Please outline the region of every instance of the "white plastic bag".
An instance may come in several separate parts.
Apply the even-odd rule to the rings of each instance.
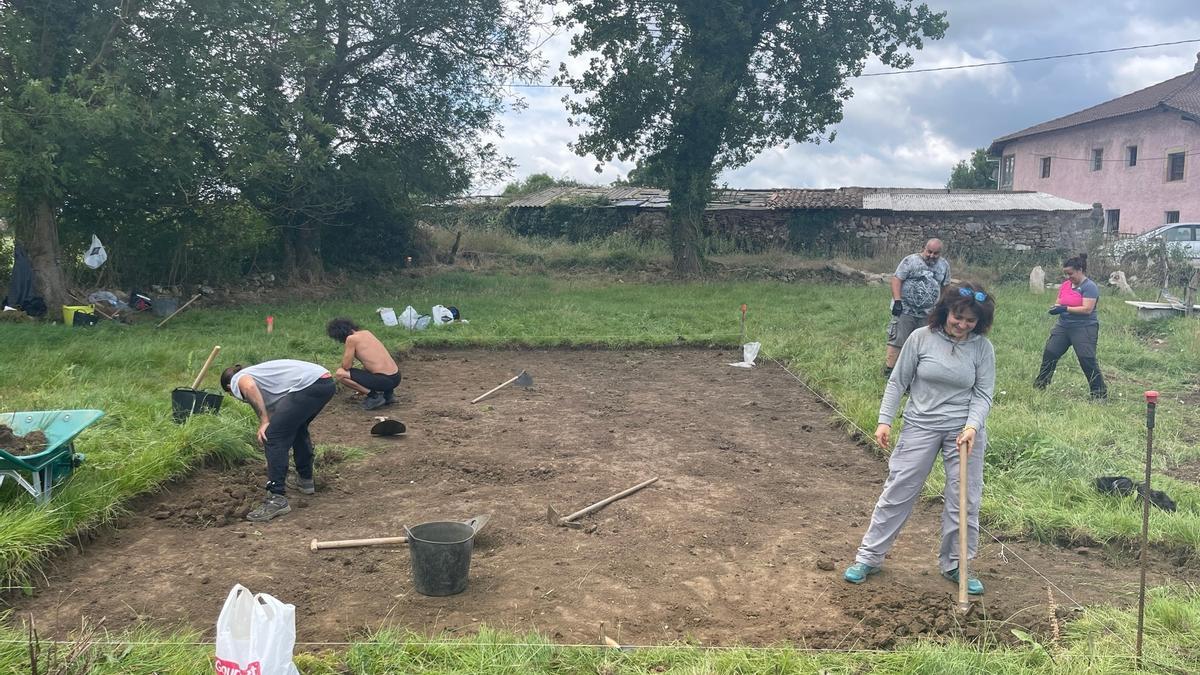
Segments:
[[[440,305],[433,306],[431,311],[432,321],[435,326],[452,322],[454,319],[453,314],[447,307]]]
[[[406,328],[410,330],[423,330],[428,327],[432,319],[427,315],[421,315],[411,306],[407,306],[403,313],[399,317],[400,323]]]
[[[754,363],[761,346],[760,342],[752,342],[743,345],[743,361],[729,364],[730,366],[744,368],[751,368],[756,364]]]
[[[295,637],[295,607],[284,603],[270,595],[262,593],[255,595],[238,583],[230,592],[217,621],[215,673],[219,675],[298,675],[298,671],[292,660]]]
[[[415,329],[419,314],[412,306],[408,306],[401,314],[399,318],[401,324],[406,328],[410,330]]]
[[[107,259],[107,254],[101,242],[95,234],[93,234],[91,245],[84,257],[84,261],[87,266],[92,269],[98,269]]]
[[[380,315],[385,326],[397,326],[399,322],[393,308],[387,307],[381,307],[376,310]]]

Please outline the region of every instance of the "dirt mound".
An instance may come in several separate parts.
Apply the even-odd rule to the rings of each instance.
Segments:
[[[962,613],[957,608],[957,593],[948,582],[946,593],[901,591],[894,587],[874,589],[868,588],[841,589],[839,593],[847,614],[859,622],[848,635],[850,641],[873,648],[888,648],[899,642],[915,638],[929,639],[958,638],[969,640],[1011,642],[1015,640],[1008,630],[998,631],[995,627],[1006,620],[1010,614],[997,605],[995,599],[981,598],[973,600],[970,612]],[[1020,623],[1025,628],[1037,630],[1028,617]]]
[[[247,464],[227,469],[207,468],[186,479],[189,484],[201,483],[210,486],[202,491],[181,491],[177,496],[171,491],[157,502],[147,516],[173,527],[196,529],[219,528],[243,522],[247,513],[258,505],[265,496],[265,482],[264,467],[260,464]],[[344,461],[343,453],[331,448],[316,462],[315,483],[318,494],[329,489],[331,485],[330,474],[322,469]],[[293,509],[309,507],[307,497],[290,487],[287,495]],[[288,480],[295,479],[293,469]]]
[[[40,431],[34,431],[22,436],[16,435],[12,429],[6,425],[0,425],[0,448],[15,456],[28,456],[42,452],[48,445],[47,437]]]

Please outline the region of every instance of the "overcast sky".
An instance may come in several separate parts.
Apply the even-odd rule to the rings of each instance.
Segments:
[[[769,149],[747,166],[724,173],[718,181],[738,188],[875,186],[943,187],[954,164],[997,137],[1092,105],[1192,70],[1200,42],[1128,52],[944,72],[854,79],[854,96],[846,104],[834,143]],[[915,53],[917,68],[1007,60],[1200,38],[1200,4],[1194,0],[1005,0],[929,0],[932,9],[948,12],[949,27],[944,38]],[[518,89],[528,107],[503,115],[504,134],[493,141],[517,163],[513,179],[540,172],[601,185],[625,176],[632,166],[614,161],[597,174],[595,157],[578,157],[567,147],[579,131],[567,125],[561,89]],[[543,54],[550,62],[544,82],[567,55],[569,36],[559,34],[544,44]],[[503,183],[477,186],[477,194],[496,194]],[[870,63],[866,72],[886,70],[877,63]]]

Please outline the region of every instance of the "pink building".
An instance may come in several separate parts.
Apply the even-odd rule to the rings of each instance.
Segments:
[[[1108,232],[1139,233],[1170,222],[1200,222],[1200,53],[1193,71],[1101,104],[995,139],[988,153],[1000,160],[999,189],[1040,191],[1077,202],[1103,204]]]

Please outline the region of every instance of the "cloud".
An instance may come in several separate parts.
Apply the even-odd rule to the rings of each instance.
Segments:
[[[1150,85],[1192,69],[1200,42],[1169,47],[999,66],[856,79],[834,142],[769,148],[747,166],[725,172],[718,180],[734,187],[834,187],[852,185],[935,187],[944,185],[954,164],[998,137]],[[1002,4],[972,0],[927,0],[936,11],[947,11],[950,27],[943,41],[928,42],[916,55],[915,69],[964,65],[1200,38],[1200,21],[1193,0],[1093,0],[1089,2],[1046,3],[1042,0],[1010,0]],[[561,99],[565,89],[524,90],[530,107],[504,116],[505,135],[495,140],[501,151],[513,157],[517,164],[514,179],[539,171],[591,183],[605,183],[626,174],[632,166],[614,161],[595,173],[596,158],[579,158],[566,146],[578,136],[579,129],[569,127]],[[569,48],[569,35],[559,33],[543,47],[553,73]],[[498,192],[503,185],[476,186],[480,193]],[[868,73],[887,69],[876,61],[865,68]],[[581,58],[568,62],[574,73],[584,66]]]

